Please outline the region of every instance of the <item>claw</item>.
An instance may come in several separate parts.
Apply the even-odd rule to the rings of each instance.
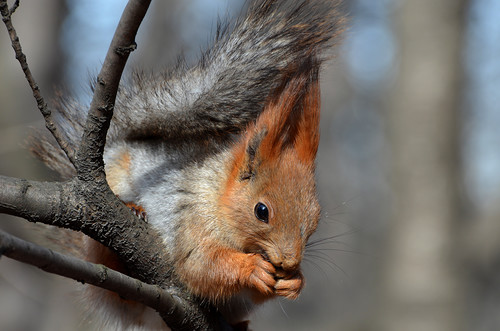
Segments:
[[[130,202],[125,203],[125,205],[131,209],[131,210],[137,217],[145,222],[147,222],[147,214],[143,207],[134,203]]]

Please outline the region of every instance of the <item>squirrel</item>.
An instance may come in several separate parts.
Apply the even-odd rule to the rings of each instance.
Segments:
[[[320,94],[319,73],[328,51],[339,39],[345,20],[338,0],[256,0],[251,3],[246,13],[233,24],[219,24],[214,44],[203,53],[198,63],[190,68],[181,64],[169,72],[147,74],[135,72],[128,83],[119,89],[104,154],[106,176],[111,189],[124,202],[161,234],[168,250],[165,255],[172,267],[172,276],[191,293],[215,305],[232,324],[241,323],[253,306],[277,296],[293,299],[298,297],[305,283],[300,265],[308,238],[316,229],[320,216],[314,176],[319,137]],[[105,290],[89,287],[85,291],[85,300],[96,303],[93,318],[100,314],[103,325],[120,329],[160,329],[164,322],[147,307],[121,299]],[[85,107],[67,97],[56,105],[55,119],[70,145],[77,146],[83,131]],[[78,253],[88,260],[119,270],[126,269],[111,250],[84,235],[73,241]],[[75,173],[69,162],[51,139],[36,139],[34,153],[65,178]]]

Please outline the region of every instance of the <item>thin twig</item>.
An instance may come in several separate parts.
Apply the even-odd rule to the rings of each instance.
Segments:
[[[33,76],[29,68],[27,61],[26,56],[22,51],[21,43],[12,22],[11,16],[19,6],[19,0],[15,1],[11,9],[8,8],[7,0],[0,0],[0,11],[2,16],[2,20],[6,26],[16,58],[19,62],[31,89],[37,104],[37,106],[44,118],[46,127],[52,134],[61,148],[65,153],[69,160],[74,165],[74,161],[75,152],[65,141],[54,122],[51,115],[52,113],[41,94],[40,89]]]
[[[16,0],[13,5],[10,9],[9,11],[11,16],[16,10],[19,6],[20,2],[19,0]]]
[[[164,312],[172,312],[171,308],[178,306],[174,297],[169,293],[158,286],[147,284],[104,266],[92,263],[59,253],[32,243],[23,240],[0,230],[0,258],[3,254],[8,257],[37,267],[47,272],[69,278],[115,292],[124,298],[140,302],[156,310]]]

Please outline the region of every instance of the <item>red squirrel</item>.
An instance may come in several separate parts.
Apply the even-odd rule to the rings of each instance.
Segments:
[[[315,161],[319,140],[320,95],[319,72],[325,57],[323,53],[332,46],[343,25],[343,18],[338,9],[338,1],[305,0],[301,1],[256,0],[252,3],[247,13],[232,26],[222,27],[214,44],[191,69],[180,66],[172,72],[160,74],[136,74],[130,83],[120,89],[104,155],[107,180],[114,193],[161,234],[168,251],[165,255],[172,267],[172,276],[191,293],[215,305],[232,324],[242,321],[254,305],[278,296],[294,299],[298,297],[305,283],[300,266],[307,241],[318,225],[320,211],[314,179]],[[161,319],[142,305],[123,300],[103,290],[90,287],[86,290],[86,299],[100,304],[93,316],[101,315],[103,324],[120,329],[133,328],[156,329],[163,325]],[[78,104],[67,101],[61,104],[59,123],[74,144],[78,141],[83,115]],[[81,253],[89,260],[120,270],[126,270],[112,251],[87,237]],[[42,142],[36,153],[51,166],[65,175],[69,166],[51,144]]]

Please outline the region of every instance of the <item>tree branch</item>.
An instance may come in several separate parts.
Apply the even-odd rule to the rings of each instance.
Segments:
[[[113,113],[114,105],[121,76],[129,55],[136,47],[135,36],[150,4],[151,0],[130,0],[125,8],[112,40],[100,72],[97,78],[97,82],[89,111],[81,144],[77,156],[77,171],[80,179],[85,178],[90,174],[93,180],[100,179],[100,183],[107,187],[105,180],[104,167],[102,156],[106,139],[106,135]]]
[[[43,183],[5,177],[0,177],[0,212],[16,215],[35,222],[41,222],[82,232],[113,250],[127,266],[131,275],[145,282],[158,285],[174,293],[178,293],[179,298],[169,303],[176,305],[161,306],[160,314],[171,329],[208,330],[219,329],[224,323],[217,313],[210,311],[210,307],[200,305],[199,301],[188,294],[181,291],[171,278],[171,268],[162,254],[167,251],[159,234],[146,223],[138,219],[113,193],[107,184],[104,171],[103,154],[107,130],[111,119],[119,81],[129,54],[136,47],[134,38],[151,0],[130,0],[125,9],[98,77],[81,144],[74,160],[77,177],[63,183]],[[0,9],[13,43],[14,49],[22,54],[18,38],[15,34],[10,17],[16,5],[10,11],[5,0],[0,0]],[[19,55],[23,68],[28,79],[32,79],[24,55]],[[44,105],[43,99],[38,99],[39,91],[33,80],[33,90],[38,103]],[[46,115],[50,121],[50,111]]]
[[[32,222],[39,222],[83,232],[114,250],[124,262],[134,275],[144,282],[158,285],[175,295],[176,299],[167,299],[161,302],[140,301],[157,310],[172,330],[182,329],[199,330],[214,330],[224,323],[217,313],[211,312],[209,307],[199,307],[199,302],[185,293],[170,278],[170,267],[161,253],[167,251],[158,233],[150,228],[148,224],[135,217],[122,202],[118,200],[119,205],[109,204],[110,197],[104,198],[100,192],[95,192],[93,201],[84,198],[79,190],[88,184],[75,179],[62,183],[39,182],[0,176],[0,212],[24,218]],[[85,279],[88,267],[77,268],[83,264],[75,264],[71,278],[83,280],[94,285],[99,285]],[[25,247],[24,257],[21,261],[38,266],[38,258],[33,250]],[[116,289],[100,286],[120,294]],[[26,255],[35,254],[31,258]]]
[[[142,303],[160,312],[171,315],[179,315],[178,319],[184,318],[182,306],[182,302],[176,299],[169,293],[158,286],[147,284],[104,266],[95,264],[55,252],[51,250],[23,240],[0,230],[0,257],[4,255],[15,260],[36,266],[45,271],[51,273],[76,280],[80,282],[90,284],[115,292],[125,299],[134,300]]]
[[[31,181],[3,176],[0,176],[0,213],[3,213],[24,218],[32,222],[40,222],[51,225],[53,221],[58,219],[58,213],[60,209],[59,203],[60,199],[60,193],[63,189],[62,183],[48,183]]]
[[[19,62],[31,89],[37,104],[37,106],[44,118],[46,127],[51,133],[72,164],[75,165],[75,161],[74,156],[75,152],[63,138],[52,118],[52,111],[48,108],[47,104],[41,94],[39,87],[34,78],[29,68],[25,54],[22,52],[22,48],[16,31],[12,23],[11,17],[19,5],[19,0],[15,1],[11,9],[8,8],[7,0],[0,0],[0,11],[2,16],[2,20],[6,26],[16,58]]]

